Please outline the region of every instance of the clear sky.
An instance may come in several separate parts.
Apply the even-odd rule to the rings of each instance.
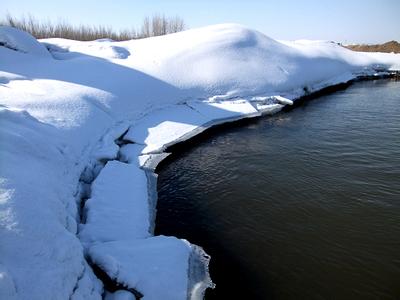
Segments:
[[[246,1],[224,0],[217,1],[207,0],[200,1],[180,0],[152,0],[145,1],[123,0],[1,0],[0,7],[0,17],[4,17],[7,12],[16,16],[31,14],[39,19],[52,20],[62,19],[75,24],[81,24],[112,25],[115,29],[128,28],[134,26],[138,28],[145,16],[150,16],[157,13],[172,16],[178,15],[183,18],[188,26],[192,28],[213,24],[229,22],[239,23],[258,30],[276,39],[322,39],[348,43],[355,42],[376,43],[391,40],[400,40],[400,0],[306,0],[298,1],[282,0],[262,1],[250,0]]]

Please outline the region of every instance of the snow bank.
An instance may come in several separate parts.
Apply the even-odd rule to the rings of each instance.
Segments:
[[[223,24],[183,32],[166,36],[122,42],[106,40],[87,42],[53,39],[37,41],[27,34],[8,27],[0,26],[0,299],[96,299],[103,295],[103,286],[94,274],[86,259],[93,260],[118,281],[142,289],[144,296],[149,298],[168,294],[167,288],[183,298],[199,298],[208,284],[206,262],[194,246],[176,238],[151,237],[154,215],[156,177],[152,172],[159,161],[169,154],[163,152],[169,145],[185,140],[211,126],[224,122],[276,112],[302,95],[361,76],[378,74],[382,71],[400,68],[400,55],[352,52],[333,43],[318,41],[279,42],[253,30],[235,24]],[[104,294],[108,299],[132,298],[132,294],[125,291]],[[87,197],[84,209],[79,208]],[[189,265],[196,265],[196,273]]]
[[[93,298],[100,297],[101,286],[89,268],[84,257],[82,245],[76,237],[77,227],[76,218],[77,210],[73,196],[76,189],[76,182],[71,181],[68,159],[64,152],[66,148],[55,127],[40,122],[24,110],[0,108],[0,264],[1,268],[0,285],[0,299],[54,299],[71,297],[75,288],[78,294],[89,296]]]
[[[50,56],[50,54],[45,47],[41,44],[33,37],[27,33],[16,29],[11,27],[5,26],[0,25],[0,45],[7,48],[15,51],[19,51],[24,53],[34,55],[48,57]]]
[[[101,39],[93,41],[79,41],[67,40],[56,38],[52,39],[46,39],[42,40],[43,44],[48,48],[55,58],[60,59],[70,59],[74,58],[80,54],[85,54],[91,56],[95,56],[103,58],[112,59],[125,59],[132,54],[126,48],[115,45],[117,43],[110,39]]]

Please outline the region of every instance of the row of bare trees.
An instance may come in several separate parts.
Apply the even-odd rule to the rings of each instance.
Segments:
[[[185,24],[183,20],[179,17],[167,18],[163,15],[155,15],[151,18],[147,17],[143,20],[141,31],[141,35],[147,37],[154,36],[158,36],[173,33],[181,31],[185,29]]]
[[[14,27],[28,32],[38,39],[45,38],[62,38],[85,41],[107,38],[117,41],[144,38],[154,36],[158,36],[178,32],[184,30],[186,26],[183,19],[179,17],[167,17],[164,15],[155,15],[151,17],[145,17],[140,29],[133,28],[116,31],[111,27],[99,25],[95,26],[85,25],[73,25],[65,21],[61,21],[54,23],[50,21],[42,22],[32,16],[16,18],[9,14],[0,21],[0,25],[5,25]]]

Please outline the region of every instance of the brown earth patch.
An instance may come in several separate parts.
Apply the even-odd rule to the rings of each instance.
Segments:
[[[389,53],[393,52],[396,53],[400,53],[400,44],[396,41],[390,41],[382,44],[370,45],[361,44],[359,45],[351,45],[343,46],[349,49],[354,51],[369,52],[384,52]]]

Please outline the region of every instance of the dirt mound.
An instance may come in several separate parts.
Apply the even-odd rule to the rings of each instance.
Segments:
[[[400,53],[400,44],[396,41],[390,41],[382,44],[370,45],[363,45],[365,44],[357,45],[351,45],[345,46],[345,47],[354,51],[371,52],[385,52],[389,53],[393,52],[396,53]]]

